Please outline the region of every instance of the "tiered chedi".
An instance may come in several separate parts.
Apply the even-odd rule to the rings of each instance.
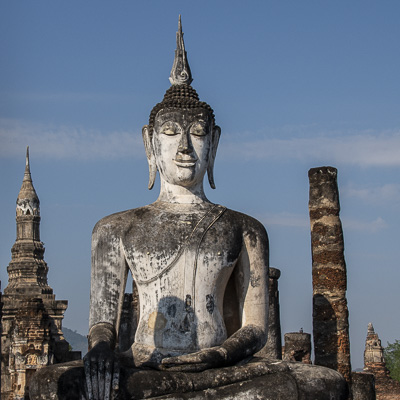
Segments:
[[[32,182],[29,160],[29,147],[26,154],[26,165],[22,185],[17,200],[16,215],[17,235],[16,240],[11,250],[12,259],[7,268],[9,281],[2,298],[3,305],[1,347],[1,398],[5,400],[28,399],[28,389],[30,378],[36,370],[50,364],[68,361],[72,359],[80,358],[80,352],[70,352],[68,342],[64,339],[62,331],[62,320],[68,304],[67,300],[55,300],[55,296],[47,280],[48,267],[43,257],[45,249],[40,239],[40,203]]]

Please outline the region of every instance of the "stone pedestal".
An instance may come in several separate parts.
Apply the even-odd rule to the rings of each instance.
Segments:
[[[285,350],[283,359],[287,361],[296,361],[301,362],[307,364],[311,364],[311,336],[309,333],[297,332],[292,333],[287,333],[284,335],[285,345]]]

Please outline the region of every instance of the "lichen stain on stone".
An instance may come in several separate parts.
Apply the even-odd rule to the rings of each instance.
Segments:
[[[148,320],[148,327],[153,330],[157,331],[162,329],[166,326],[167,320],[162,313],[155,311],[150,315],[150,316]]]
[[[250,242],[250,246],[254,248],[257,246],[258,240],[256,232],[250,230],[245,233],[248,235]]]
[[[261,286],[260,285],[260,283],[261,277],[254,272],[256,271],[251,271],[250,274],[250,281],[251,285],[253,288]]]

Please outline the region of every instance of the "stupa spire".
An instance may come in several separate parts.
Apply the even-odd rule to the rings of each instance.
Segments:
[[[368,334],[373,334],[375,333],[374,328],[372,323],[370,322],[368,325]]]
[[[7,269],[9,277],[9,282],[4,291],[4,295],[9,295],[25,293],[31,295],[52,295],[52,289],[48,286],[47,279],[48,268],[46,263],[43,258],[45,249],[43,244],[40,240],[40,216],[39,199],[34,188],[30,171],[29,148],[27,146],[26,155],[25,170],[21,188],[17,198],[16,215],[16,240],[11,250],[12,255],[12,259]]]
[[[179,15],[178,30],[176,34],[177,47],[175,51],[175,56],[174,61],[169,79],[172,85],[184,85],[182,84],[190,85],[193,80],[186,53],[184,44],[181,19],[181,15]]]
[[[26,155],[26,162],[24,176],[22,184],[17,200],[17,215],[40,215],[40,202],[33,185],[30,169],[29,152],[29,146],[27,146]]]

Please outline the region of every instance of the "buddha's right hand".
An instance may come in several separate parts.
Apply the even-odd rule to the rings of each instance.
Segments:
[[[119,375],[120,369],[118,357],[107,342],[99,342],[88,352],[84,358],[84,366],[86,386],[86,400],[111,400],[117,397],[119,386]]]

